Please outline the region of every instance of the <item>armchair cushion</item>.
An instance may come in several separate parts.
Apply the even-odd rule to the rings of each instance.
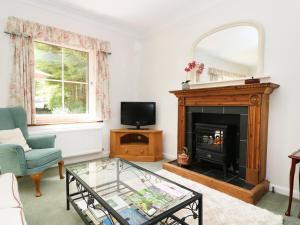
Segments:
[[[32,169],[40,167],[44,167],[43,166],[52,162],[56,163],[62,159],[62,155],[61,150],[54,148],[46,148],[42,149],[36,149],[29,151],[25,153],[25,157],[28,169]]]
[[[31,149],[28,145],[19,127],[14,129],[4,130],[0,130],[0,144],[14,144],[22,146],[22,148],[25,150],[23,151],[27,151]]]
[[[51,148],[54,148],[56,135],[46,135],[44,136],[32,136],[28,138],[27,137],[27,142],[29,146],[33,149]]]

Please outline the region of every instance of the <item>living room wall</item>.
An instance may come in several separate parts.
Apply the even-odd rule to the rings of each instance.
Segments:
[[[300,95],[299,87],[300,79],[297,72],[300,56],[300,29],[298,24],[300,20],[300,2],[296,0],[285,1],[257,0],[246,0],[241,1],[229,0],[220,2],[209,9],[201,12],[201,5],[192,7],[199,7],[199,13],[191,16],[159,32],[153,34],[142,42],[143,49],[142,62],[142,76],[139,81],[139,95],[141,100],[148,101],[153,100],[157,102],[157,128],[164,131],[164,155],[170,158],[176,158],[177,138],[177,98],[167,91],[171,90],[180,89],[180,84],[185,78],[184,68],[190,59],[190,52],[192,44],[200,35],[218,26],[237,21],[253,21],[263,25],[265,32],[265,52],[264,75],[271,75],[271,81],[280,84],[280,88],[274,91],[270,99],[267,169],[267,178],[275,188],[275,191],[286,194],[288,193],[288,184],[290,161],[287,156],[300,147],[300,141],[298,137],[300,120],[299,113],[300,108],[298,103]]]
[[[9,65],[10,61],[9,42],[8,36],[3,33],[7,16],[14,16],[57,27],[67,30],[109,41],[112,43],[112,54],[110,58],[111,69],[110,92],[112,112],[112,118],[109,122],[105,122],[101,124],[89,124],[67,125],[36,127],[30,128],[30,132],[36,134],[53,133],[57,134],[57,146],[63,150],[63,155],[69,157],[83,155],[95,152],[94,156],[98,156],[103,147],[106,154],[109,150],[109,128],[119,128],[119,110],[120,101],[125,100],[137,100],[137,93],[131,90],[136,88],[136,82],[139,70],[139,44],[136,40],[136,33],[130,30],[125,27],[121,27],[99,18],[92,18],[87,15],[77,13],[70,10],[59,9],[45,5],[34,3],[29,3],[33,1],[11,0],[8,5],[5,1],[0,1],[0,94],[0,107],[5,107],[8,105],[9,87]]]

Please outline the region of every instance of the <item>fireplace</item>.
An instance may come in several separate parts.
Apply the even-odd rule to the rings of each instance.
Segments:
[[[195,123],[195,132],[194,136],[195,140],[195,146],[193,149],[194,160],[200,163],[203,161],[206,161],[215,164],[221,165],[223,169],[224,177],[225,179],[227,176],[227,172],[229,167],[233,168],[233,172],[235,172],[236,164],[236,159],[235,155],[236,151],[235,146],[236,133],[234,127],[229,126],[227,125],[215,124]]]
[[[279,87],[279,85],[271,83],[255,84],[195,89],[187,90],[171,91],[178,99],[178,155],[182,152],[184,145],[188,148],[191,154],[191,164],[188,168],[183,168],[177,165],[175,161],[164,164],[164,168],[170,171],[186,177],[218,190],[226,193],[250,203],[256,203],[269,188],[269,182],[265,179],[266,173],[266,165],[268,126],[269,97],[273,90]]]

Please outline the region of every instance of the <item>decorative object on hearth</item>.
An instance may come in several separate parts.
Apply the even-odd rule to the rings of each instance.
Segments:
[[[246,79],[245,82],[245,84],[255,84],[260,83],[260,79],[254,78],[253,75],[250,79]]]
[[[185,166],[189,165],[190,161],[190,155],[189,151],[187,147],[183,147],[183,151],[180,155],[179,153],[178,156],[177,160],[179,165],[181,166]]]

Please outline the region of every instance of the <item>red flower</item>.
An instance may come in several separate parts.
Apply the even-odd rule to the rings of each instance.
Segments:
[[[198,74],[202,74],[204,69],[204,65],[202,62],[201,64],[196,62],[194,59],[192,62],[188,63],[187,67],[184,68],[185,72],[189,72],[196,68],[196,73]]]
[[[191,69],[187,67],[183,70],[185,70],[185,72],[190,72],[191,70]]]

